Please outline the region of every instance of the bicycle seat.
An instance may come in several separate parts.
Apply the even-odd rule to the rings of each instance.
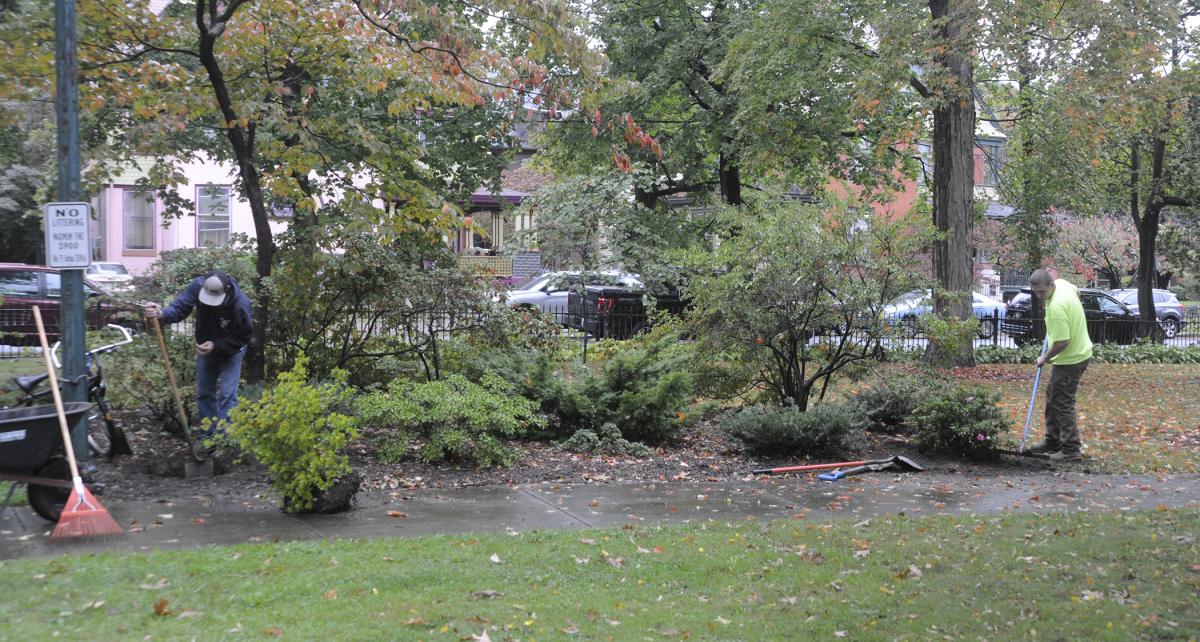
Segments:
[[[39,375],[19,376],[13,378],[14,383],[27,394],[31,394],[38,385],[47,379],[49,375],[44,373]]]

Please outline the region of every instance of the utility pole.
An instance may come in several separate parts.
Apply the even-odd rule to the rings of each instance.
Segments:
[[[81,196],[81,173],[79,141],[78,65],[76,47],[76,21],[75,0],[55,0],[56,55],[55,60],[58,181],[57,197],[60,202],[78,202]],[[87,371],[85,361],[85,339],[83,281],[83,269],[61,269],[61,338],[63,354],[62,380],[64,401],[87,401]],[[72,429],[73,445],[78,459],[85,463],[90,457],[87,441],[87,419],[84,415]]]

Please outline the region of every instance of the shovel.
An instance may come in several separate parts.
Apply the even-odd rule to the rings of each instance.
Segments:
[[[200,476],[212,476],[212,462],[206,459],[199,448],[191,431],[185,408],[182,402],[171,363],[163,332],[157,318],[151,317],[150,322],[154,329],[162,353],[164,365],[173,396],[181,427],[194,461],[185,461],[185,477],[190,478]]]
[[[861,467],[888,464],[896,470],[907,472],[922,472],[924,468],[907,457],[895,455],[884,459],[854,461],[770,468],[760,468],[752,470],[752,474],[769,474],[823,470]]]
[[[888,462],[880,464],[867,464],[846,469],[836,469],[831,472],[818,474],[817,478],[826,481],[837,481],[845,477],[856,475],[868,472],[880,472],[890,470],[902,471],[903,469],[895,462]]]

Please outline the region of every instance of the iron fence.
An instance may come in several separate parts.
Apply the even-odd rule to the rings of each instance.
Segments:
[[[561,337],[579,342],[581,359],[586,361],[589,347],[600,339],[627,339],[651,326],[644,312],[613,310],[605,312],[593,310],[579,311],[560,306],[542,309],[530,308],[527,312],[541,314],[560,327]],[[1140,321],[1112,319],[1089,322],[1089,332],[1094,343],[1110,343],[1126,345],[1145,340],[1169,346],[1182,347],[1200,344],[1200,309],[1187,309],[1172,334],[1161,330],[1148,339]],[[0,306],[0,361],[15,365],[11,360],[29,359],[33,368],[40,367],[40,351],[30,308],[18,306]],[[1030,331],[1029,319],[1022,319],[1020,324],[997,313],[983,319],[982,328],[995,330],[975,339],[975,347],[987,345],[1009,347],[1040,343],[1043,335],[1038,331]],[[883,351],[920,349],[928,344],[928,338],[918,324],[910,327],[894,327],[879,339]],[[431,319],[428,330],[442,339],[470,324],[449,322],[444,319]],[[194,330],[194,322],[189,318],[179,323],[163,326],[168,335],[180,333],[191,334]],[[58,339],[60,324],[55,314],[45,320],[51,344]],[[826,341],[841,336],[835,331],[826,331],[814,334],[813,341]],[[865,333],[849,338],[856,341],[865,341],[871,338]]]

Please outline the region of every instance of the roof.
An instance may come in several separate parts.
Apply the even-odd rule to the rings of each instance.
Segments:
[[[499,206],[503,204],[507,204],[514,205],[520,203],[530,195],[525,192],[504,188],[498,193],[489,191],[484,188],[480,188],[471,194],[470,200],[472,206]]]

